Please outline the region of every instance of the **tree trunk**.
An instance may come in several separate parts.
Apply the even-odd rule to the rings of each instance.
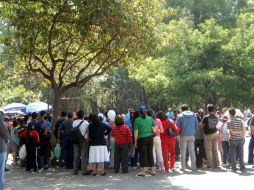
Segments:
[[[51,135],[51,139],[50,139],[52,147],[54,147],[56,143],[56,139],[54,135],[54,131],[56,122],[60,113],[60,100],[61,96],[60,89],[52,89],[54,90],[54,94],[53,109],[53,116],[51,129],[52,131]]]

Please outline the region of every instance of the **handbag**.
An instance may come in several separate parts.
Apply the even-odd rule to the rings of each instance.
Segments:
[[[177,133],[171,128],[172,125],[170,121],[169,125],[170,125],[167,131],[168,135],[172,137],[177,137]]]

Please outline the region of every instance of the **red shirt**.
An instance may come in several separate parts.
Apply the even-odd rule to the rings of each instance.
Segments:
[[[30,137],[33,137],[34,138],[36,143],[39,144],[40,142],[40,140],[38,134],[35,130],[30,130]],[[27,130],[26,130],[22,132],[19,136],[20,139],[25,138],[26,138]]]
[[[131,143],[132,141],[132,134],[130,128],[126,125],[123,125],[119,126],[114,126],[112,129],[112,135],[115,139],[115,144],[124,144]]]
[[[176,127],[176,124],[174,122],[167,119],[163,119],[162,121],[161,119],[162,125],[164,132],[160,134],[161,138],[167,139],[167,138],[171,139],[176,137],[169,136],[167,133],[168,133],[168,128],[170,127],[178,134],[180,131],[180,129]]]

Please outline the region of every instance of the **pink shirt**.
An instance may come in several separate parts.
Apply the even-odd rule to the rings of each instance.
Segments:
[[[155,136],[159,136],[160,138],[160,127],[162,124],[161,120],[157,118],[154,120],[156,124],[155,130],[156,128],[156,131]]]

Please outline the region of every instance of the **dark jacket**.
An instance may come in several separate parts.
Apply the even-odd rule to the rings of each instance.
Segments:
[[[6,152],[7,148],[7,144],[10,138],[10,136],[9,132],[4,123],[4,119],[2,113],[0,113],[0,153]]]

